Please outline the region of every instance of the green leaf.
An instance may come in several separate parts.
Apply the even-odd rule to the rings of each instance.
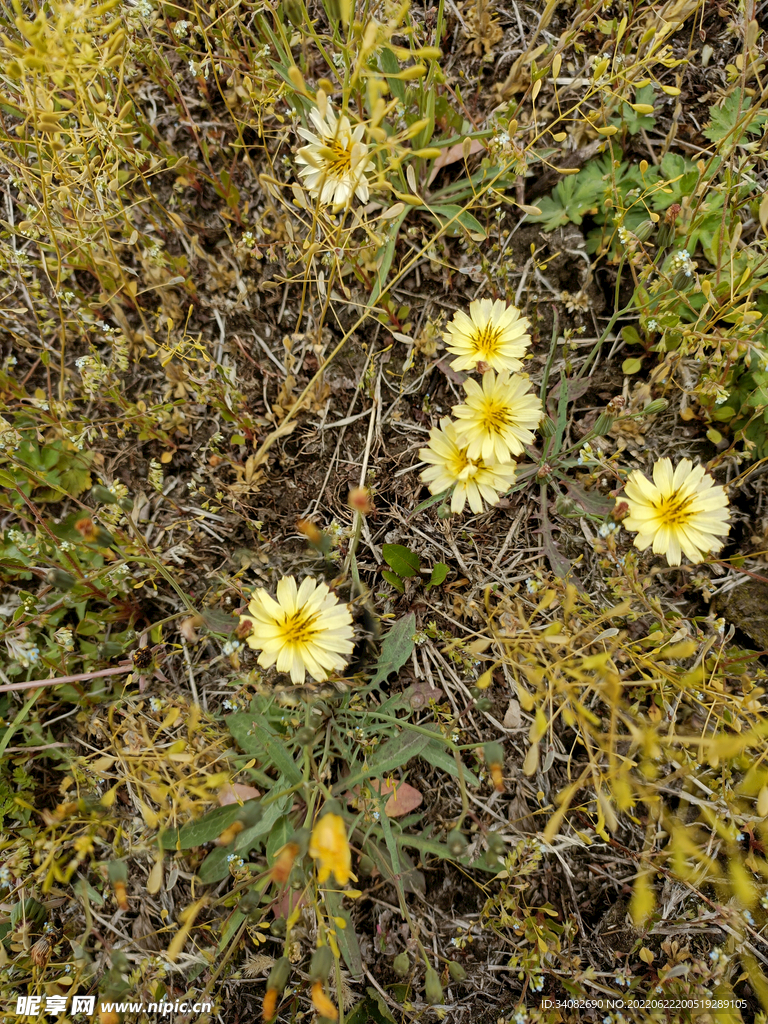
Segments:
[[[284,816],[280,817],[269,833],[266,849],[267,862],[271,865],[277,853],[288,841],[295,830],[288,816]]]
[[[429,207],[429,211],[435,216],[439,223],[451,222],[446,234],[455,235],[459,233],[459,225],[482,239],[486,238],[486,233],[484,229],[474,216],[460,206],[452,204]]]
[[[215,840],[222,832],[236,821],[241,811],[241,805],[234,804],[215,809],[196,821],[190,822],[179,829],[170,829],[163,832],[160,838],[163,849],[171,850],[180,849],[191,849]]]
[[[418,574],[420,566],[419,556],[403,545],[391,544],[383,544],[382,553],[385,561],[400,577],[407,578]]]
[[[346,922],[346,928],[335,927],[336,940],[345,963],[354,979],[361,978],[363,974],[363,966],[361,953],[351,916],[342,904],[342,895],[339,891],[331,889],[324,889],[324,900],[333,917],[338,917]]]
[[[372,987],[368,987],[366,997],[358,1003],[345,1018],[347,1024],[370,1024],[371,1020],[375,1024],[396,1024],[395,1020],[381,996]]]
[[[387,679],[389,675],[399,670],[410,657],[414,647],[414,636],[416,621],[415,613],[411,612],[395,623],[389,631],[382,644],[381,654],[375,667],[375,673],[371,681],[375,685],[380,683]]]
[[[654,128],[656,123],[655,114],[641,114],[635,111],[629,103],[623,101],[621,109],[621,118],[611,118],[610,123],[617,126],[626,125],[630,135],[638,134],[642,129],[649,130]],[[654,105],[655,101],[655,86],[650,83],[636,90],[634,103]]]
[[[405,591],[404,582],[400,576],[390,570],[382,570],[382,574],[383,578],[398,590],[402,595]]]
[[[232,735],[243,751],[261,760],[265,760],[276,767],[280,774],[284,776],[291,786],[302,782],[302,773],[287,750],[284,739],[274,732],[266,722],[257,720],[251,712],[240,712],[226,717],[225,721]]]
[[[236,838],[233,844],[215,849],[208,855],[198,871],[198,875],[203,882],[207,884],[219,881],[229,875],[229,868],[227,858],[232,852],[244,858],[269,835],[279,820],[289,809],[293,800],[292,794],[287,794],[266,808],[260,821],[249,828],[244,829]],[[278,790],[286,784],[282,777],[274,786]]]
[[[375,759],[368,763],[368,767],[358,770],[337,783],[333,790],[336,795],[374,777],[380,777],[393,770],[404,767],[410,759],[420,754],[423,749],[430,743],[430,737],[420,732],[405,730],[398,735],[384,744],[376,753]]]
[[[213,633],[228,634],[233,632],[238,624],[238,619],[234,616],[230,614],[214,608],[204,609],[201,613],[205,627]]]
[[[432,495],[417,505],[415,509],[409,514],[407,518],[410,519],[415,515],[428,508],[443,501],[451,492],[451,488],[448,488],[443,491],[435,495]]]
[[[622,371],[624,374],[631,375],[639,372],[642,367],[642,358],[631,357],[624,360],[622,364]]]
[[[450,567],[445,562],[437,562],[433,567],[431,576],[426,588],[428,590],[433,587],[438,586],[443,583],[450,571]]]
[[[396,56],[392,50],[384,46],[379,53],[379,57],[380,67],[384,74],[390,76],[396,76],[401,70],[399,62]],[[406,88],[405,84],[402,80],[395,77],[388,77],[387,81],[392,93],[401,103],[405,105],[406,99]]]
[[[422,750],[419,756],[429,764],[455,777],[459,777],[459,771],[453,756],[440,741],[436,739],[429,742]],[[480,787],[480,779],[462,762],[463,777],[466,783],[474,788]]]
[[[742,97],[741,90],[737,87],[720,107],[712,105],[709,109],[711,120],[709,124],[702,132],[705,137],[715,143],[727,141],[731,146],[743,142],[746,133],[757,134],[768,117],[763,110],[750,110],[750,97]]]
[[[610,514],[615,507],[616,501],[608,498],[595,489],[587,490],[575,481],[568,480],[566,484],[569,495],[582,506],[587,513],[604,517]]]
[[[421,753],[426,746],[432,742],[431,738],[422,733],[405,729],[398,735],[389,740],[378,749],[370,762],[367,777],[384,774],[398,768],[404,767],[410,759]]]

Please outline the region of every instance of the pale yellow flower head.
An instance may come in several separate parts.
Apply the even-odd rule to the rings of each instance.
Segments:
[[[440,421],[440,428],[431,428],[429,446],[419,451],[420,459],[431,464],[421,475],[421,479],[427,484],[431,493],[436,494],[452,487],[451,512],[461,513],[468,502],[473,513],[482,513],[484,499],[490,506],[498,503],[501,494],[507,491],[514,481],[515,465],[510,462],[502,463],[495,460],[470,459],[467,454],[466,446],[459,442],[455,423],[446,417]]]
[[[308,576],[298,588],[294,578],[290,576],[281,579],[277,587],[277,601],[262,588],[255,592],[249,604],[247,614],[241,617],[241,622],[250,621],[253,630],[245,640],[252,649],[261,650],[258,662],[263,669],[276,665],[278,671],[289,672],[293,683],[303,684],[307,673],[317,682],[325,680],[330,672],[343,670],[353,649],[353,628],[351,615],[346,605],[341,604],[326,584]]]
[[[357,880],[351,869],[351,852],[347,838],[346,827],[342,817],[333,813],[326,813],[317,820],[312,832],[308,851],[311,857],[318,862],[318,882],[323,883],[333,874],[338,884],[344,886],[350,879]]]
[[[456,428],[459,441],[467,445],[467,456],[472,459],[494,460],[498,462],[510,462],[512,455],[522,454],[524,445],[534,441],[533,431],[541,421],[542,407],[540,399],[530,392],[529,378],[516,375],[498,374],[489,369],[483,376],[482,385],[469,378],[463,385],[467,396],[466,403],[452,408],[457,421]]]
[[[363,140],[365,129],[364,124],[358,124],[353,130],[347,115],[337,117],[325,94],[320,89],[317,94],[317,106],[310,111],[309,117],[317,133],[298,127],[298,134],[310,144],[298,150],[297,158],[300,174],[311,195],[324,204],[330,204],[338,208],[346,206],[355,195],[361,202],[367,202],[369,197],[369,184],[366,175],[374,167],[368,155],[368,146]]]
[[[454,370],[473,370],[480,361],[499,372],[520,370],[523,365],[521,361],[531,340],[528,334],[529,321],[520,315],[519,310],[501,300],[482,299],[471,302],[468,315],[462,311],[457,311],[445,331],[444,338],[448,351],[458,357],[450,363]]]
[[[680,565],[682,553],[693,563],[702,562],[709,554],[719,550],[728,531],[728,500],[725,490],[700,466],[694,467],[690,459],[683,459],[674,470],[669,458],[661,458],[653,467],[653,483],[640,471],[632,471],[625,486],[625,499],[630,511],[622,523],[625,528],[638,534],[633,543],[641,551],[651,546],[654,554],[664,554],[669,565]]]

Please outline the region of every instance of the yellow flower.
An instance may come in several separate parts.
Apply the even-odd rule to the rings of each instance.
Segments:
[[[530,324],[514,306],[509,306],[502,300],[483,299],[470,302],[469,315],[458,310],[447,327],[444,337],[448,351],[458,356],[450,363],[454,370],[473,370],[481,360],[497,371],[516,371],[522,368],[521,360],[531,340],[527,333]]]
[[[318,881],[323,884],[333,873],[338,884],[344,886],[351,879],[357,881],[351,869],[351,851],[347,840],[346,827],[343,818],[333,813],[327,813],[318,819],[313,829],[309,846],[309,855],[319,862]]]
[[[326,994],[321,979],[312,983],[311,992],[312,1003],[314,1008],[320,1016],[332,1020],[338,1019],[338,1011],[336,1007]]]
[[[332,204],[336,207],[345,206],[354,195],[362,202],[367,202],[369,197],[369,185],[365,173],[374,166],[368,155],[368,146],[362,140],[365,130],[364,124],[358,124],[353,130],[346,114],[337,118],[330,103],[321,89],[317,94],[317,106],[311,110],[309,116],[317,134],[302,127],[298,128],[298,134],[310,144],[301,148],[297,155],[299,171],[311,195],[319,199],[322,204]]]
[[[247,638],[248,645],[253,649],[262,651],[257,663],[265,669],[275,665],[280,672],[290,672],[292,683],[304,684],[306,672],[318,682],[326,679],[330,671],[342,671],[346,664],[345,657],[353,651],[353,633],[352,618],[346,605],[340,605],[337,597],[329,592],[328,586],[308,576],[298,589],[294,577],[288,576],[278,582],[276,602],[263,588],[256,591],[249,605],[247,614],[241,617],[241,623],[251,622],[252,632]]]
[[[682,553],[693,563],[701,562],[709,553],[719,550],[728,531],[728,498],[723,487],[716,484],[701,466],[694,467],[690,459],[683,459],[673,472],[670,458],[661,458],[653,467],[653,483],[639,471],[632,471],[625,486],[626,502],[631,510],[621,525],[638,534],[633,543],[642,551],[652,545],[653,553],[664,554],[670,565],[680,565]]]
[[[523,445],[534,441],[533,429],[537,428],[542,415],[542,406],[538,397],[530,393],[530,383],[527,378],[515,375],[498,374],[490,370],[483,374],[482,387],[475,380],[467,379],[463,385],[467,395],[466,403],[453,407],[453,414],[460,422],[455,426],[459,440],[467,445],[467,456],[471,459],[495,460],[499,462],[509,462],[512,456],[523,453]]]
[[[459,441],[455,423],[446,417],[440,421],[440,428],[431,428],[429,446],[419,451],[420,459],[431,464],[421,475],[421,479],[428,484],[431,494],[437,494],[452,487],[451,512],[462,513],[467,500],[473,513],[483,512],[483,498],[490,505],[496,505],[502,492],[506,492],[514,481],[515,463],[480,459],[472,460],[468,457],[466,449]]]

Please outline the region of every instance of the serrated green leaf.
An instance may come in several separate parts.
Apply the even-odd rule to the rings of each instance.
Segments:
[[[342,780],[334,788],[334,793],[345,792],[360,783],[375,777],[380,777],[396,769],[404,767],[412,758],[417,756],[430,742],[430,737],[420,732],[411,731],[406,729],[383,745],[369,763],[367,768],[361,769]]]
[[[747,133],[756,134],[768,118],[766,112],[760,109],[750,110],[750,98],[746,96],[742,97],[740,89],[736,87],[720,106],[710,106],[709,111],[711,120],[702,133],[705,137],[716,144],[727,140],[730,145],[736,145],[743,141]]]
[[[285,741],[265,721],[260,721],[250,712],[239,712],[226,717],[225,721],[232,735],[239,745],[246,753],[275,766],[281,775],[287,779],[289,785],[296,785],[302,781],[302,774],[285,746]]]
[[[374,675],[371,681],[374,685],[381,683],[391,674],[398,671],[410,657],[414,646],[414,636],[416,621],[415,614],[411,612],[395,623],[384,639],[380,656],[375,667]]]
[[[427,763],[455,777],[459,777],[459,771],[453,756],[440,741],[436,739],[429,742],[419,755]],[[480,780],[462,761],[462,770],[465,782],[474,788],[480,787]]]
[[[227,634],[232,633],[238,625],[238,619],[230,614],[214,608],[211,608],[202,610],[201,615],[203,619],[203,623],[207,629],[214,633]]]

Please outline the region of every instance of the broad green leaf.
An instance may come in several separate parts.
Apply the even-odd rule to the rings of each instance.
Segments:
[[[295,829],[288,816],[282,815],[270,830],[266,848],[266,853],[268,864],[272,863],[277,853],[288,841]]]
[[[240,747],[248,754],[274,765],[287,781],[289,785],[296,785],[302,781],[302,773],[287,750],[284,740],[264,722],[257,720],[251,712],[240,712],[226,717],[225,721],[232,735]]]
[[[163,849],[173,850],[178,849],[191,849],[215,840],[222,832],[236,821],[241,811],[241,806],[237,804],[217,808],[195,821],[187,823],[180,829],[171,829],[164,831],[161,835],[161,842]]]
[[[383,641],[381,654],[375,667],[375,673],[372,680],[372,684],[378,684],[387,679],[389,675],[399,670],[410,657],[414,646],[414,636],[416,621],[415,613],[411,612],[395,623]]]
[[[440,223],[450,222],[450,227],[446,230],[449,235],[458,234],[460,225],[471,233],[484,239],[486,235],[485,230],[476,218],[460,206],[452,204],[433,206],[428,208]]]
[[[292,802],[292,795],[288,794],[266,808],[260,821],[249,828],[244,829],[236,838],[233,844],[213,850],[204,861],[198,872],[200,879],[207,884],[218,881],[226,877],[229,872],[227,857],[232,853],[245,857],[270,834],[274,826],[289,808]],[[286,784],[282,777],[275,785],[278,790]]]
[[[384,74],[390,76],[396,76],[401,70],[399,62],[396,56],[392,50],[385,46],[379,51],[379,59],[380,67]],[[393,77],[388,77],[387,81],[393,95],[405,105],[406,101],[406,87],[404,82],[400,79]]]
[[[390,570],[382,570],[382,574],[383,578],[402,594],[405,592],[404,582],[400,576]]]
[[[438,586],[443,583],[450,571],[450,567],[445,562],[437,562],[433,567],[432,573],[426,589]]]
[[[395,769],[404,767],[410,759],[418,755],[432,740],[420,732],[411,731],[406,728],[401,734],[388,741],[377,750],[369,763],[369,776],[376,775],[382,775]]]
[[[369,986],[367,990],[367,996],[356,1005],[345,1018],[347,1024],[370,1024],[371,1020],[375,1024],[396,1024],[395,1019],[376,990]]]
[[[419,556],[403,545],[391,544],[384,544],[382,548],[382,555],[387,563],[400,577],[407,578],[418,574],[420,566]]]
[[[451,488],[447,488],[447,489],[435,495],[431,496],[420,503],[416,507],[408,516],[409,519],[418,513],[430,507],[443,501],[451,492]]]
[[[226,949],[230,941],[235,934],[239,927],[245,919],[245,915],[240,909],[234,909],[229,918],[223,930],[217,949],[217,953],[220,954]]]
[[[370,762],[367,768],[361,769],[340,781],[334,788],[334,794],[344,792],[362,782],[374,777],[379,777],[391,771],[405,766],[410,759],[420,754],[426,745],[431,742],[430,737],[418,732],[406,730],[385,743],[376,753],[375,759]]]

